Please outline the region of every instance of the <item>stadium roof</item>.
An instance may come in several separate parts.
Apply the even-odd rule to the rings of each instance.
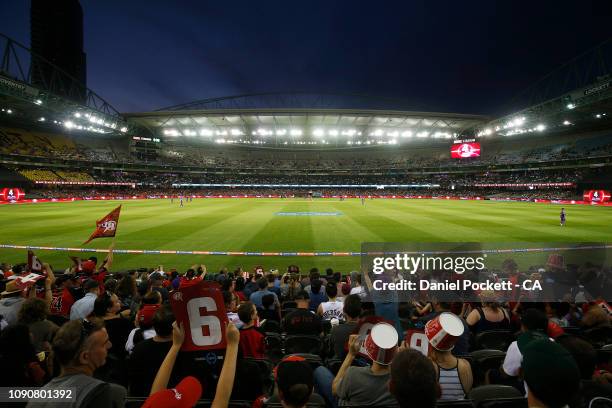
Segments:
[[[170,110],[123,114],[129,123],[147,128],[156,135],[167,138],[193,137],[220,143],[263,144],[361,144],[370,141],[375,143],[396,144],[407,138],[425,138],[448,139],[464,134],[466,131],[480,127],[489,122],[490,118],[480,115],[428,112],[393,109],[379,109],[347,108],[347,101],[336,103],[343,108],[320,107],[328,106],[329,98],[318,99],[327,103],[312,103],[309,109],[298,103],[282,103],[291,107],[271,107],[269,103],[258,103],[264,107],[247,107],[253,104],[235,101],[245,98],[244,96],[212,99],[174,107]],[[273,94],[258,94],[267,96]],[[295,102],[297,98],[288,101]]]

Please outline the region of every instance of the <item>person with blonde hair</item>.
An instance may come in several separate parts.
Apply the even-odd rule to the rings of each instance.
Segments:
[[[510,316],[508,311],[499,304],[497,294],[493,291],[482,291],[480,294],[481,306],[474,309],[470,312],[466,319],[466,321],[472,331],[477,333],[479,332],[493,330],[510,330]]]

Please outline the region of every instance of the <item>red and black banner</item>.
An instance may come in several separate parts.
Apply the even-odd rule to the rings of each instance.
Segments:
[[[97,238],[106,237],[114,237],[116,233],[121,207],[120,205],[104,217],[96,222],[96,229],[89,238],[83,245],[87,244],[92,240]]]

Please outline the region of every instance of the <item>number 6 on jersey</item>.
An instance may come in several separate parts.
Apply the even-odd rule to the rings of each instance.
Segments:
[[[227,321],[227,317],[221,292],[218,284],[209,282],[200,281],[171,293],[170,302],[177,321],[182,322],[185,328],[185,340],[182,347],[182,351],[190,351],[224,349],[226,347],[225,328]]]

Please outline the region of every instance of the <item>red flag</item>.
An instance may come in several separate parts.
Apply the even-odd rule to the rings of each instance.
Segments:
[[[83,245],[87,244],[92,240],[96,238],[105,237],[114,237],[118,226],[118,222],[121,208],[121,205],[120,205],[104,217],[96,222],[96,229],[89,238]]]
[[[29,250],[28,253],[28,270],[29,272],[33,272],[40,273],[42,270],[42,264],[38,258],[34,255],[33,251]]]

